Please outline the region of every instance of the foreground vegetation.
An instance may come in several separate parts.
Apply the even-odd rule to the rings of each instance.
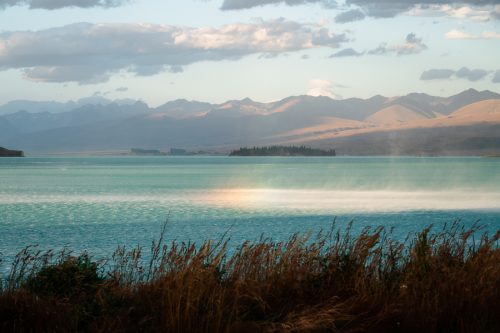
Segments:
[[[86,253],[76,256],[65,250],[59,253],[38,251],[30,246],[18,254],[0,293],[0,332],[11,332],[240,332],[500,332],[500,265],[499,232],[492,236],[485,234],[478,238],[477,227],[466,231],[457,223],[436,233],[428,228],[404,241],[391,239],[391,232],[383,228],[365,229],[354,237],[350,227],[342,231],[336,228],[316,235],[295,235],[285,242],[275,242],[270,239],[244,243],[236,250],[228,251],[226,241],[207,242],[199,246],[188,243],[163,243],[163,231],[159,240],[153,242],[149,254],[139,248],[118,248],[110,260],[94,262]]]

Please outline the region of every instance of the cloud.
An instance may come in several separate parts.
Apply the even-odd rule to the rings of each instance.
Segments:
[[[337,95],[333,92],[333,84],[331,81],[322,79],[313,79],[309,81],[309,90],[306,95],[313,96],[326,96],[332,98],[337,98],[341,97]]]
[[[421,38],[417,38],[415,34],[411,33],[407,35],[407,36],[404,43],[395,45],[391,47],[392,51],[393,51],[399,55],[401,55],[416,54],[421,52],[426,49],[427,49],[427,46],[423,43]]]
[[[338,14],[334,19],[336,23],[345,23],[362,20],[365,18],[365,14],[359,9],[354,9]]]
[[[445,33],[445,38],[450,39],[477,39],[480,37],[479,36],[467,33],[458,29],[453,29]]]
[[[363,55],[363,52],[358,52],[355,50],[351,48],[347,48],[340,51],[331,55],[330,58],[343,57],[355,56],[359,56]]]
[[[420,77],[420,80],[428,80],[451,79],[454,75],[454,77],[468,80],[469,81],[474,82],[485,78],[485,77],[492,72],[484,69],[470,69],[466,67],[463,67],[458,70],[444,69],[431,69],[423,72]],[[495,78],[493,78],[493,82],[495,82]]]
[[[42,82],[77,82],[81,84],[104,82],[113,74],[123,70],[138,75],[153,75],[164,71],[177,72],[182,71],[183,66],[202,61],[236,60],[252,54],[278,55],[283,53],[323,47],[336,48],[348,40],[345,34],[337,34],[322,26],[311,24],[304,24],[281,19],[267,21],[257,20],[251,23],[228,24],[218,28],[196,28],[151,24],[101,24],[81,23],[33,32],[29,31],[0,32],[0,70],[21,69],[26,79]]]
[[[452,77],[455,73],[455,71],[454,70],[446,69],[431,69],[426,71],[425,71],[421,74],[420,79],[421,80],[431,80],[444,79],[448,79]]]
[[[331,0],[224,0],[221,9],[224,10],[238,10],[273,4],[283,4],[291,6],[315,3],[320,4],[327,8],[338,8],[337,3],[341,3],[342,8],[347,8],[347,11],[338,15],[335,19],[337,23],[351,22],[357,20],[362,19],[366,16],[378,18],[389,18],[401,14],[416,16],[446,17],[460,19],[467,19],[479,21],[484,21],[500,19],[500,5],[498,5],[498,0],[347,0],[343,2]]]
[[[445,4],[439,4],[436,0],[436,4],[427,5],[423,4],[414,7],[408,11],[408,15],[413,16],[445,17],[462,20],[467,19],[475,21],[484,22],[497,19],[496,14],[500,9],[500,7],[491,3],[485,5],[478,2],[477,5],[462,5],[465,3],[455,2],[457,3],[449,2]]]
[[[453,18],[485,21],[498,18],[498,0],[347,0],[346,4],[353,7],[362,9],[364,13],[368,16],[379,18],[386,18],[395,16],[404,13],[415,16],[441,16]]]
[[[394,53],[398,55],[406,55],[417,54],[427,49],[427,46],[423,43],[421,38],[419,38],[413,33],[409,33],[406,37],[404,43],[394,44],[389,46],[385,43],[380,44],[377,48],[370,50],[367,53],[371,55],[381,55],[389,53]]]
[[[116,88],[115,91],[118,92],[124,92],[128,91],[128,87],[118,87],[120,88]]]
[[[500,33],[493,31],[483,31],[482,35],[477,35],[468,33],[458,29],[453,29],[445,33],[445,38],[450,39],[500,39]]]
[[[500,33],[491,31],[485,31],[482,33],[482,37],[485,39],[500,39]]]
[[[387,46],[387,43],[381,43],[377,48],[369,50],[367,53],[367,54],[374,55],[382,55],[390,52],[390,51]]]
[[[224,0],[221,9],[224,10],[234,10],[245,9],[272,4],[285,4],[290,6],[306,4],[315,3],[323,4],[322,5],[327,8],[332,8],[336,7],[336,1],[332,0]]]
[[[471,70],[465,67],[460,68],[455,74],[458,78],[462,78],[466,79],[470,81],[477,81],[484,78],[489,72],[489,71],[482,69],[473,69]]]
[[[64,8],[69,7],[78,7],[82,8],[101,7],[107,8],[114,7],[118,7],[130,1],[128,0],[0,0],[0,9],[13,6],[27,6],[31,9],[43,9],[52,10]]]
[[[500,83],[500,70],[497,70],[494,74],[492,81],[494,83]]]
[[[417,54],[427,49],[427,46],[423,43],[421,38],[419,38],[413,33],[409,33],[405,38],[404,42],[390,45],[387,43],[382,43],[377,47],[373,49],[366,51],[359,52],[351,48],[347,48],[339,51],[329,56],[329,58],[346,57],[355,56],[357,57],[365,55],[383,55],[387,54],[408,55]]]

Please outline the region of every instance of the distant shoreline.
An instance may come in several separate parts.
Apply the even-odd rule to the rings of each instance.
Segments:
[[[347,155],[325,156],[318,155],[314,156],[300,155],[264,155],[242,156],[236,155],[230,156],[226,151],[225,153],[221,152],[199,154],[179,155],[170,155],[166,154],[158,155],[147,155],[131,154],[127,151],[123,152],[115,152],[64,152],[60,153],[54,152],[46,153],[30,152],[24,153],[23,157],[29,158],[32,157],[124,157],[122,158],[131,157],[152,157],[156,158],[183,157],[325,157],[348,158],[500,158],[500,155],[419,155]]]

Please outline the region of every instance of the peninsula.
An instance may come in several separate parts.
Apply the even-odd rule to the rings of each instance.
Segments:
[[[336,156],[335,149],[326,150],[316,149],[303,146],[295,147],[297,146],[270,146],[268,147],[254,147],[250,148],[244,147],[237,150],[232,151],[228,156]]]
[[[0,148],[0,157],[24,157],[24,155],[23,151],[17,150],[11,150],[1,147]]]

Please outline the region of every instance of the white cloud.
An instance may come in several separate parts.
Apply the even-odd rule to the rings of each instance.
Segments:
[[[437,4],[433,5],[419,5],[414,7],[408,11],[408,15],[413,16],[443,17],[463,20],[467,19],[481,22],[485,22],[495,18],[494,15],[499,6],[464,6],[453,4]]]
[[[83,23],[32,32],[28,31],[4,32],[0,34],[0,70],[22,69],[27,79],[44,82],[70,82],[89,83],[104,82],[114,73],[124,70],[140,75],[152,75],[163,71],[180,72],[183,66],[202,61],[236,60],[251,54],[277,55],[283,53],[322,47],[336,48],[348,40],[345,34],[337,34],[324,27],[312,24],[304,24],[281,19],[267,21],[259,20],[249,23],[231,24],[216,28],[196,28],[151,24],[97,24]]]
[[[453,29],[444,34],[447,39],[500,39],[500,33],[493,31],[483,31],[482,35],[477,35],[469,33],[466,32],[458,29]]]
[[[477,39],[480,37],[479,36],[465,32],[461,30],[457,29],[453,29],[445,33],[445,38],[450,39]]]
[[[312,79],[310,80],[309,81],[309,89],[307,93],[307,95],[314,96],[325,96],[336,99],[341,97],[333,92],[333,84],[331,81],[323,79]]]
[[[488,39],[500,39],[500,33],[492,31],[484,31],[482,34],[483,38]]]
[[[13,6],[27,6],[31,9],[45,9],[50,10],[59,9],[67,7],[78,7],[82,8],[101,7],[107,8],[112,7],[117,7],[123,5],[131,0],[0,0],[0,9]]]

